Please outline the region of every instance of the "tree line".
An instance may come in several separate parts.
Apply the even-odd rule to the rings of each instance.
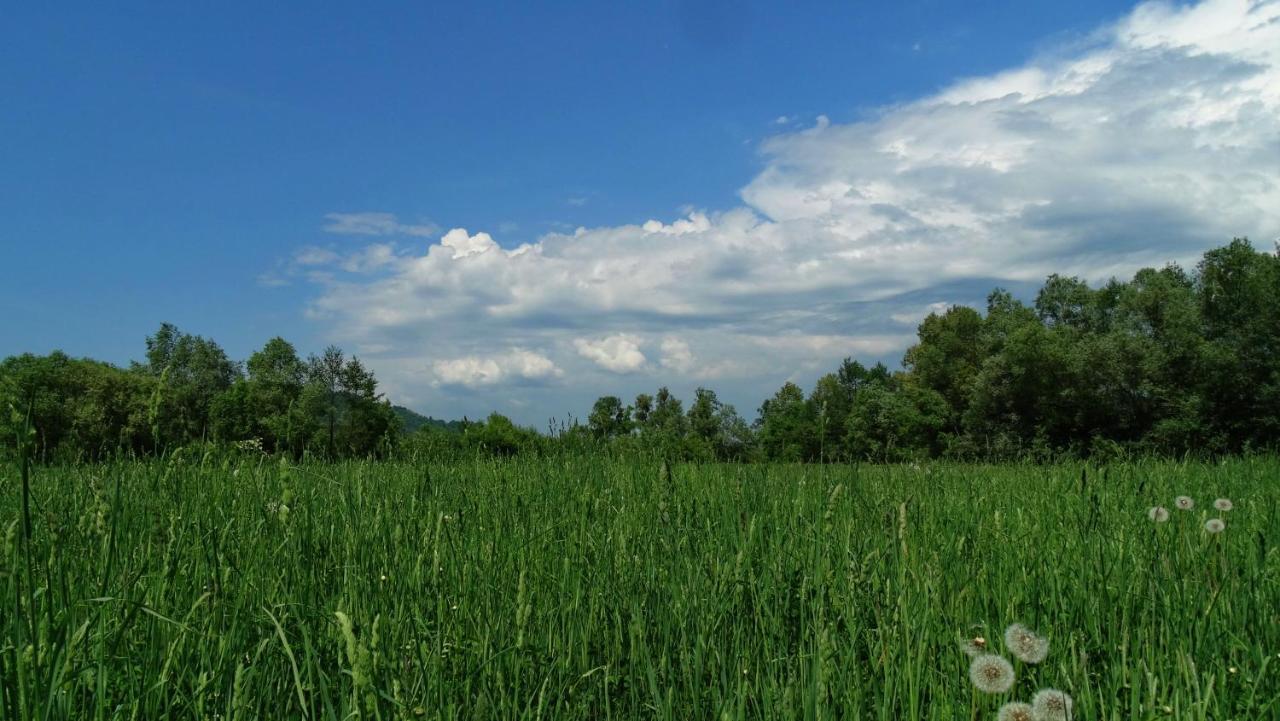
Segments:
[[[300,457],[305,454],[327,457],[385,455],[395,447],[399,426],[395,413],[377,390],[376,378],[361,362],[333,346],[304,360],[286,340],[274,337],[244,363],[232,361],[214,340],[183,332],[167,322],[146,339],[146,361],[123,368],[91,359],[76,359],[57,351],[45,356],[26,354],[6,358],[0,365],[0,397],[7,398],[10,409],[3,438],[12,440],[23,426],[33,428],[35,452],[40,459],[89,460],[120,453],[144,455],[205,443],[236,445],[249,449]]]
[[[146,341],[146,361],[124,368],[62,354],[13,356],[0,363],[0,393],[13,410],[0,424],[5,440],[30,420],[38,453],[46,458],[90,459],[121,452],[143,455],[205,442],[297,457],[379,457],[398,452],[418,455],[547,453],[570,449],[658,454],[672,459],[739,461],[899,461],[928,458],[999,459],[1132,454],[1211,455],[1276,449],[1280,425],[1280,258],[1240,239],[1207,252],[1191,272],[1172,264],[1093,287],[1078,278],[1050,275],[1029,305],[996,288],[982,311],[958,305],[924,318],[899,370],[846,359],[808,391],[788,381],[761,405],[750,423],[711,389],[698,388],[688,407],[665,387],[627,402],[612,394],[597,399],[584,423],[569,422],[542,434],[495,413],[482,421],[436,421],[391,405],[378,391],[374,374],[335,346],[303,360],[286,340],[274,338],[242,364],[231,360],[215,342],[165,324]]]
[[[1094,289],[1078,278],[1050,275],[1029,306],[1000,288],[989,294],[984,312],[960,305],[925,317],[899,371],[846,359],[835,371],[819,378],[809,393],[789,381],[760,406],[756,421],[749,427],[710,390],[699,389],[687,414],[664,388],[653,398],[642,394],[629,406],[613,395],[598,399],[588,419],[588,430],[598,438],[670,448],[686,457],[796,461],[903,460],[927,458],[998,459],[1129,454],[1204,455],[1274,450],[1280,437],[1280,257],[1239,240],[1206,252],[1191,273],[1174,264],[1140,270],[1127,282],[1114,279]]]

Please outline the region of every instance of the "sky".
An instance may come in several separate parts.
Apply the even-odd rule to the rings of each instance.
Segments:
[[[164,321],[215,340],[240,360],[278,334],[308,354],[335,343],[369,364],[391,400],[440,418],[480,417],[495,409],[533,427],[586,414],[596,396],[711,387],[747,416],[788,379],[807,387],[847,356],[897,367],[923,316],[957,303],[981,307],[993,286],[1030,298],[1048,273],[1073,274],[1094,282],[1173,261],[1191,266],[1202,251],[1243,235],[1268,248],[1280,237],[1280,1],[1208,0],[1199,4],[1082,2],[750,2],[665,0],[651,3],[290,3],[19,4],[7,10],[0,40],[0,355],[57,350],[123,364],[143,356],[145,337]]]

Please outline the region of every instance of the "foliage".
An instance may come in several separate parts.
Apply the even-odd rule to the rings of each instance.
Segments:
[[[73,359],[58,351],[47,356],[21,355],[0,361],[0,399],[17,407],[31,406],[37,459],[97,459],[116,454],[147,454],[213,442],[232,443],[254,440],[267,452],[351,457],[387,454],[397,441],[397,417],[377,391],[376,378],[355,358],[348,359],[335,347],[303,363],[290,343],[275,337],[245,363],[247,374],[214,341],[184,333],[168,323],[147,339],[147,362],[124,369],[89,359]],[[0,418],[0,431],[6,439],[13,435]]]

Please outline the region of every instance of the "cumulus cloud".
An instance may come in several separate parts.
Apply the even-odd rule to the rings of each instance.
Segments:
[[[687,373],[695,367],[695,360],[689,345],[686,341],[676,337],[668,336],[661,341],[661,365],[678,373]]]
[[[765,167],[743,187],[738,208],[688,211],[678,218],[552,233],[517,247],[505,247],[489,235],[456,228],[425,249],[378,251],[370,262],[307,256],[336,274],[323,279],[308,312],[342,342],[389,344],[404,355],[452,358],[436,375],[471,379],[476,387],[521,377],[487,364],[495,347],[528,347],[571,374],[583,394],[606,392],[617,374],[643,370],[667,378],[726,378],[738,384],[744,398],[760,398],[776,378],[829,368],[846,354],[896,359],[913,339],[909,329],[941,297],[970,303],[995,285],[1035,284],[1054,271],[1098,281],[1148,265],[1191,261],[1205,249],[1242,234],[1267,241],[1280,233],[1280,2],[1210,0],[1194,7],[1149,2],[1077,45],[992,75],[959,80],[934,95],[882,109],[869,119],[841,124],[822,116],[808,129],[789,123],[761,146]],[[657,348],[658,367],[649,364],[643,349]]]
[[[486,357],[472,356],[434,361],[432,367],[438,384],[460,385],[472,388],[497,384],[509,380],[544,380],[561,377],[564,373],[549,358],[539,353],[517,348],[501,354]]]
[[[596,340],[577,338],[573,343],[579,355],[614,373],[630,373],[643,368],[647,361],[639,346],[641,341],[638,337],[626,334],[619,334]]]
[[[384,236],[399,235],[428,237],[438,232],[439,227],[432,223],[401,223],[395,214],[383,212],[362,212],[358,213],[331,213],[324,216],[328,223],[322,228],[325,232],[344,235]]]

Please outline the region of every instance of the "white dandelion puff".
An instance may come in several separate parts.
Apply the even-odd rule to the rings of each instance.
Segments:
[[[1169,511],[1165,508],[1161,506],[1156,506],[1148,509],[1148,517],[1153,521],[1159,523],[1167,522],[1169,519]]]
[[[1069,721],[1072,717],[1073,701],[1069,694],[1057,689],[1048,688],[1037,691],[1032,703],[1035,721]]]
[[[1213,504],[1215,509],[1222,511],[1231,511],[1233,508],[1233,504],[1231,500],[1227,498],[1217,498]]]
[[[1029,704],[1021,702],[1011,702],[1002,706],[999,711],[997,717],[998,721],[1036,721],[1034,714],[1033,707]]]
[[[991,654],[983,654],[974,658],[970,666],[969,673],[970,679],[974,686],[980,691],[993,694],[1005,693],[1012,687],[1015,677],[1012,665],[1005,659],[999,656]]]
[[[1207,520],[1204,525],[1205,531],[1211,534],[1217,534],[1222,532],[1225,528],[1225,522],[1220,519],[1213,518]]]
[[[1175,500],[1175,506],[1179,509],[1184,511],[1193,509],[1195,504],[1192,498],[1184,495],[1185,496],[1178,496]]]
[[[1043,661],[1047,656],[1050,642],[1018,622],[1008,627],[1004,635],[1005,646],[1012,654],[1024,663],[1037,664]]]

